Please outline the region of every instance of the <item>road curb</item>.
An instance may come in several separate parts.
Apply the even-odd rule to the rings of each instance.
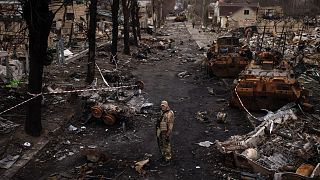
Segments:
[[[13,164],[11,168],[5,171],[2,175],[1,179],[5,180],[9,180],[10,179],[23,167],[41,150],[48,144],[50,140],[48,138],[44,137],[42,137],[34,146],[34,147],[21,156],[17,162]]]

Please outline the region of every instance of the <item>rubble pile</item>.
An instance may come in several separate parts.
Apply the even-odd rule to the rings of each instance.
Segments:
[[[108,90],[100,90],[93,93],[87,91],[83,92],[79,95],[85,103],[85,113],[91,114],[87,117],[86,122],[92,117],[102,120],[105,124],[109,125],[113,125],[119,120],[125,120],[129,119],[138,113],[147,113],[147,109],[153,106],[153,104],[148,102],[148,98],[141,91],[144,85],[142,81],[137,81],[135,85],[132,85],[132,88],[120,88],[112,91]],[[124,85],[131,86],[123,82],[132,82],[133,76],[128,73],[111,71],[105,71],[105,77],[111,85],[113,87],[122,86]],[[95,88],[99,89],[98,87]]]
[[[176,17],[174,20],[176,22],[183,22],[187,20],[187,18],[185,14],[183,13],[181,13],[177,16]]]
[[[319,60],[320,54],[308,54],[303,57],[301,62],[295,67],[295,73],[297,77],[297,80],[301,86],[305,89],[309,91],[310,97],[309,97],[311,104],[315,105],[314,106],[314,108],[319,114],[320,106],[319,108],[320,96],[320,73],[319,64],[320,66]]]
[[[145,38],[141,40],[141,43],[148,46],[152,48],[155,48],[160,50],[164,50],[170,48],[171,48],[171,43],[175,42],[174,41],[173,39],[161,38]]]
[[[259,172],[263,174],[263,169],[267,170],[264,175],[271,176],[275,173],[282,172],[294,172],[303,164],[312,164],[315,168],[319,162],[320,164],[320,134],[319,115],[307,116],[306,115],[296,116],[299,108],[297,108],[292,104],[288,104],[274,113],[270,111],[266,116],[259,118],[262,122],[254,131],[242,136],[233,136],[226,141],[222,142],[216,141],[216,144],[221,153],[226,154],[234,153],[239,157],[244,157],[249,161],[255,162],[249,168],[256,170],[254,166],[259,166],[260,168]],[[235,158],[235,161],[238,161],[238,167],[244,167],[244,163]]]

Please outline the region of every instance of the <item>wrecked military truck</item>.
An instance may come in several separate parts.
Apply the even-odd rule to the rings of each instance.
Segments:
[[[245,68],[249,63],[252,59],[252,53],[248,46],[241,46],[240,41],[239,43],[239,38],[232,36],[222,36],[218,38],[216,43],[214,42],[209,50],[208,50],[205,64],[206,64],[207,71],[209,75],[214,75],[218,77],[229,78],[237,77],[240,72],[245,69]]]

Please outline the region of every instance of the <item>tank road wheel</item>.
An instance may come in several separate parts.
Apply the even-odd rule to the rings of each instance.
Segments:
[[[102,114],[103,114],[103,110],[101,106],[96,105],[92,107],[91,108],[91,112],[93,117],[97,118],[101,118]]]
[[[115,124],[116,120],[116,117],[114,115],[110,114],[105,114],[101,117],[102,119],[105,124],[110,126]]]

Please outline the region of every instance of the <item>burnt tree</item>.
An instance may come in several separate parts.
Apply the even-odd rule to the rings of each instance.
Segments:
[[[134,45],[137,46],[138,46],[138,39],[137,30],[138,24],[137,20],[138,16],[136,15],[138,6],[137,0],[132,0],[131,9],[131,20],[132,32],[134,39]]]
[[[118,29],[119,21],[118,23],[119,6],[119,0],[113,0],[112,7],[112,41],[111,52],[112,56],[110,60],[111,62],[116,63],[117,61],[117,49],[118,33]]]
[[[140,28],[141,30],[140,26],[139,13],[140,8],[138,4],[136,6],[136,12],[135,13],[136,17],[136,21],[137,25],[136,23],[137,27],[137,35],[140,41],[141,39],[141,35]]]
[[[29,47],[30,63],[29,61],[30,70],[28,80],[28,92],[35,95],[41,93],[42,85],[43,69],[44,63],[47,59],[48,38],[52,23],[53,19],[53,13],[49,9],[49,0],[26,0],[22,1],[23,5],[23,18],[25,19],[29,32]],[[37,96],[37,97],[30,101],[27,107],[27,115],[25,123],[25,129],[26,133],[35,136],[40,136],[42,130],[41,117],[41,96]]]
[[[130,53],[129,36],[129,8],[131,0],[122,0],[122,4],[124,20],[123,25],[124,42],[124,51],[123,49],[124,54],[125,54],[129,55]]]
[[[86,82],[90,84],[91,83],[93,82],[95,73],[95,60],[96,42],[96,30],[97,22],[96,18],[97,14],[97,0],[90,0],[90,8],[89,6],[90,12],[90,18],[88,34],[89,48],[89,55],[87,69],[87,73]]]

